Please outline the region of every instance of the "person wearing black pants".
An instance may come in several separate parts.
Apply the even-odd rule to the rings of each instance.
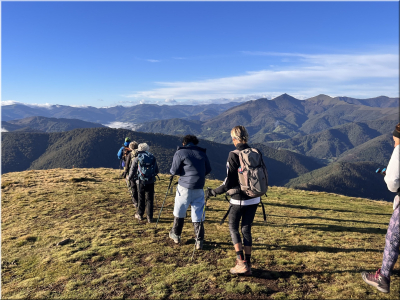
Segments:
[[[154,193],[154,189],[155,177],[159,171],[157,163],[154,157],[149,151],[149,147],[146,143],[142,143],[138,145],[138,150],[137,155],[131,163],[131,167],[129,173],[129,180],[134,180],[132,179],[137,178],[138,193],[138,207],[137,212],[134,217],[141,221],[146,208],[147,219],[148,223],[152,223],[153,213]],[[150,155],[153,159],[154,164],[152,164],[154,172],[150,178],[140,179],[142,178],[139,174],[140,170],[139,161],[139,157],[145,155]]]
[[[233,274],[251,275],[251,261],[252,241],[251,228],[255,215],[257,207],[260,202],[260,197],[252,198],[240,190],[240,185],[238,173],[240,166],[239,156],[237,151],[233,151],[229,153],[227,164],[227,176],[221,186],[213,190],[211,189],[207,190],[207,197],[214,196],[235,190],[231,194],[229,213],[229,226],[230,232],[237,257],[236,266],[229,271]],[[231,131],[232,140],[237,150],[241,151],[251,147],[247,144],[248,138],[248,133],[244,126],[236,126]],[[243,244],[239,231],[239,225],[243,236]]]

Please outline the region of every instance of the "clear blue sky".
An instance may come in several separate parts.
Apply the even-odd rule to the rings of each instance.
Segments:
[[[130,105],[141,103],[201,103],[251,99],[261,96],[273,97],[285,93],[303,99],[322,93],[330,95],[366,98],[383,95],[399,97],[399,2],[88,2],[2,2],[2,102],[15,101],[24,103],[103,106]]]

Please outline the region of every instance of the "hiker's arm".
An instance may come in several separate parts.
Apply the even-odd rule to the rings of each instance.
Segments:
[[[182,159],[181,158],[178,152],[178,151],[174,154],[172,165],[170,170],[170,174],[173,175],[181,175],[180,172],[180,167]]]
[[[122,152],[124,148],[123,146],[122,148],[120,148],[117,154],[119,160],[120,159],[122,158]]]
[[[238,181],[239,183],[238,175],[238,171],[237,171],[239,167],[237,163],[234,158],[235,153],[231,152],[230,152],[228,157],[227,166],[226,164],[227,172],[227,176],[224,181],[222,185],[213,190],[217,194],[221,194],[225,193],[230,189],[237,187]]]
[[[136,157],[132,162],[131,167],[129,171],[129,180],[133,180],[136,174],[137,174],[138,162],[138,158]]]
[[[155,173],[156,175],[159,173],[159,169],[156,159],[155,161]]]
[[[131,157],[130,153],[129,153],[126,158],[124,172],[126,174],[128,174],[130,170],[128,169],[129,167],[129,163],[131,159]]]
[[[399,159],[400,146],[396,146],[391,157],[388,165],[386,169],[386,175],[384,178],[388,188],[391,192],[397,192],[400,186],[400,178],[399,180],[400,175],[399,164],[400,164]]]
[[[212,170],[210,164],[208,157],[206,155],[205,164],[205,175],[209,174],[211,171]]]

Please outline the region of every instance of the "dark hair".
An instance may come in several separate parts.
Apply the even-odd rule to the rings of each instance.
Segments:
[[[191,143],[195,145],[196,145],[200,142],[199,141],[196,136],[192,135],[187,135],[183,137],[182,143],[186,145],[189,143]]]
[[[394,131],[393,132],[393,136],[397,138],[400,138],[400,124],[399,122],[396,126]]]

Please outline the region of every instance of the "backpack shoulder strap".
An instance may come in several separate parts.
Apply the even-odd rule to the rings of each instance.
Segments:
[[[260,198],[260,202],[262,206],[263,215],[264,221],[265,224],[266,222],[266,215],[264,205],[261,199],[261,196]],[[264,195],[267,197],[267,194]]]
[[[230,151],[236,154],[237,155],[241,154],[240,153],[240,150],[236,149],[232,151]]]

